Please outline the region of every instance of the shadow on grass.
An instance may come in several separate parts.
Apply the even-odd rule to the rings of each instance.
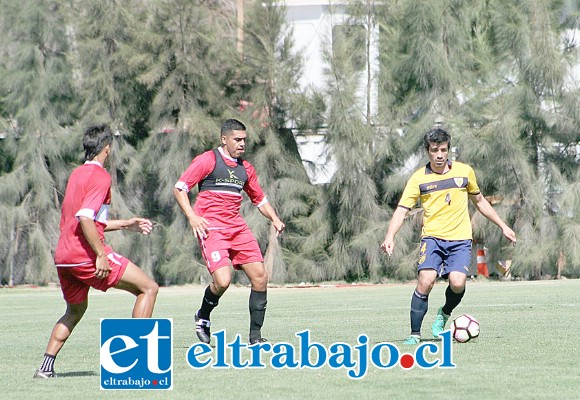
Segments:
[[[404,339],[390,340],[389,341],[383,340],[378,340],[368,344],[370,345],[368,346],[373,346],[379,344],[388,343],[395,344],[399,343],[402,344],[406,339],[405,337]],[[420,343],[431,342],[441,342],[441,338],[421,338]],[[409,345],[410,348],[413,345]]]
[[[73,372],[57,373],[58,378],[79,377],[94,376],[98,376],[99,374],[93,371],[75,371]]]

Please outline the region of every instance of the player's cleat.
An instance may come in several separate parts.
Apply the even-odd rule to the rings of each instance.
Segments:
[[[260,337],[259,338],[251,339],[250,341],[250,345],[252,345],[262,343],[268,342],[268,340],[264,338]]]
[[[196,334],[199,340],[204,343],[209,344],[210,342],[210,321],[205,319],[200,318],[196,312],[194,319],[195,319],[195,328]]]
[[[435,338],[438,338],[440,333],[444,331],[446,323],[450,316],[443,313],[442,308],[442,307],[438,309],[437,317],[432,325],[432,333]]]
[[[33,377],[33,378],[38,379],[43,379],[56,378],[57,376],[57,374],[53,371],[43,371],[39,369],[37,369]]]
[[[404,340],[403,344],[406,345],[414,345],[419,344],[420,340],[420,336],[418,335],[411,335],[406,339]]]

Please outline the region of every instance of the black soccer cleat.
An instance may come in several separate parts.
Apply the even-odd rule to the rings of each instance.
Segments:
[[[252,345],[262,343],[268,342],[268,340],[262,337],[257,337],[259,338],[250,339],[250,345]]]
[[[209,320],[203,319],[199,317],[196,312],[194,319],[195,319],[195,328],[196,334],[199,340],[204,343],[209,344],[211,339],[210,332],[210,326],[211,324]]]
[[[57,376],[57,374],[53,371],[43,371],[39,369],[37,369],[33,377],[35,379],[45,379],[56,378]]]

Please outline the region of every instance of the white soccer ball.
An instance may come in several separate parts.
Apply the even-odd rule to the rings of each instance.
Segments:
[[[465,343],[469,341],[478,337],[480,332],[480,325],[478,321],[472,316],[468,314],[464,314],[454,319],[451,325],[451,330],[452,336],[454,340],[461,343]]]

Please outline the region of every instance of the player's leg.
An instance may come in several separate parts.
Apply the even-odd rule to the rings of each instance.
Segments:
[[[465,293],[466,274],[461,272],[453,271],[449,273],[449,284],[446,289],[445,294],[445,304],[441,307],[438,310],[436,318],[432,326],[432,334],[436,339],[440,333],[444,331],[447,322],[452,312],[460,303]]]
[[[35,373],[34,378],[49,378],[56,377],[54,370],[54,363],[56,357],[76,326],[82,318],[88,306],[88,295],[90,284],[85,280],[95,279],[94,274],[94,266],[83,266],[79,267],[58,267],[57,271],[64,299],[67,303],[67,307],[65,312],[55,325],[52,330],[40,368]]]
[[[411,334],[404,342],[404,344],[416,344],[420,342],[422,322],[428,310],[428,299],[431,291],[437,278],[442,260],[441,253],[436,240],[432,238],[423,238],[421,242],[419,259],[418,264],[418,271],[417,284],[412,296],[410,312]]]
[[[210,290],[216,295],[220,297],[225,293],[231,283],[231,271],[228,260],[228,264],[219,268],[212,272],[212,282],[209,286]]]
[[[231,254],[234,268],[243,270],[251,283],[251,290],[249,300],[250,323],[249,338],[250,344],[258,343],[266,341],[261,335],[261,329],[263,325],[266,311],[267,299],[267,295],[268,275],[263,262],[263,258],[257,241],[247,226],[246,226],[233,237]]]
[[[453,271],[449,273],[449,284],[446,289],[445,296],[446,300],[444,305],[441,309],[443,313],[447,315],[451,315],[452,311],[459,305],[465,293],[465,291],[467,276],[464,272]]]
[[[129,261],[118,283],[114,286],[115,288],[127,291],[135,295],[136,299],[133,310],[132,315],[133,318],[151,318],[159,288],[158,284],[152,279],[142,270],[133,263]]]
[[[428,298],[430,293],[437,278],[437,272],[432,269],[421,269],[418,273],[418,279],[417,284],[412,296],[410,312],[411,334],[408,339],[405,340],[404,344],[416,344],[420,342],[422,322],[428,310]]]
[[[67,303],[67,308],[64,315],[60,318],[53,328],[44,356],[43,361],[33,377],[35,378],[49,378],[56,377],[54,370],[54,362],[56,357],[78,323],[82,318],[88,306],[88,299],[78,304],[71,304]]]
[[[432,326],[432,335],[437,338],[440,333],[445,329],[445,326],[452,312],[460,303],[465,293],[465,287],[469,265],[471,261],[471,240],[457,241],[447,243],[448,256],[446,263],[445,272],[448,278],[448,286],[445,293],[445,304],[439,308],[436,318]]]
[[[229,265],[225,265],[212,272],[212,283],[206,287],[201,306],[196,315],[199,318],[209,321],[211,312],[219,304],[219,300],[229,287],[231,280],[231,271]]]
[[[59,352],[70,335],[83,316],[88,306],[88,299],[78,304],[67,304],[67,308],[64,315],[58,320],[53,329],[45,352],[56,356]]]
[[[261,329],[263,325],[265,317],[267,302],[267,293],[268,275],[263,262],[251,262],[253,263],[242,264],[241,268],[250,280],[251,284],[251,290],[249,300],[250,323],[249,340],[250,344],[258,343],[266,341],[261,335]]]
[[[210,343],[211,336],[210,331],[210,315],[213,310],[219,303],[220,298],[228,288],[231,282],[231,272],[228,264],[213,271],[212,276],[213,281],[206,288],[200,309],[195,313],[194,318],[198,339],[204,343]]]
[[[201,306],[194,316],[196,334],[199,340],[205,343],[210,343],[211,336],[210,331],[210,315],[214,308],[218,306],[220,297],[224,294],[229,287],[231,280],[230,258],[229,251],[230,243],[228,231],[215,230],[210,232],[208,237],[199,241],[208,271],[212,277],[212,283],[206,287],[202,301]]]

